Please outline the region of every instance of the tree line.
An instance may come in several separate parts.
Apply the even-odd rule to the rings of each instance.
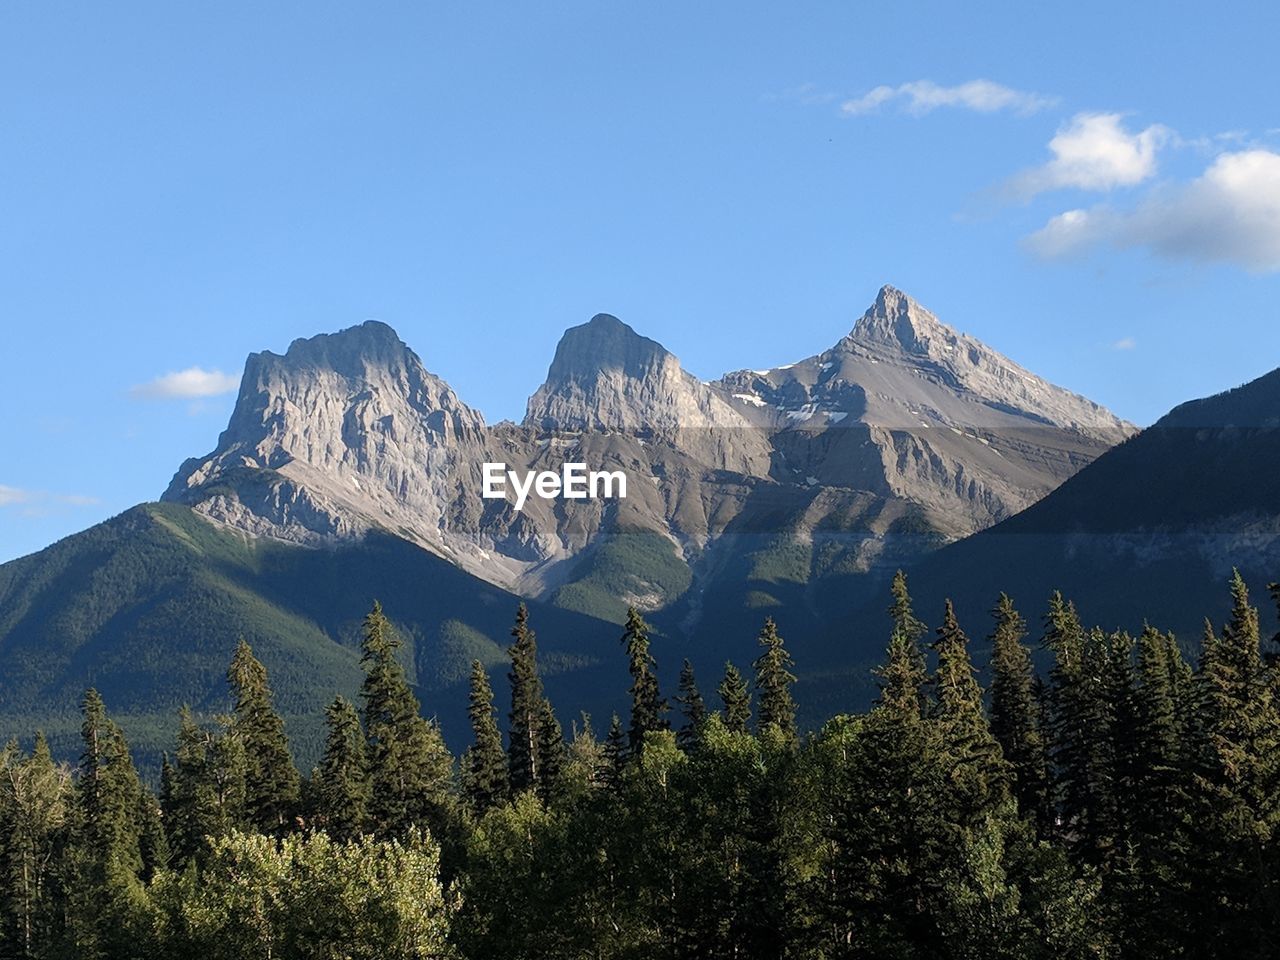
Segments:
[[[794,664],[774,621],[765,620],[748,673],[728,663],[709,704],[687,659],[673,698],[662,696],[647,623],[631,609],[620,637],[630,676],[628,717],[613,716],[602,738],[584,714],[565,732],[540,683],[536,636],[521,605],[512,630],[505,739],[488,672],[477,660],[470,675],[471,746],[456,761],[418,702],[397,657],[398,637],[377,603],[363,622],[361,702],[333,699],[322,761],[304,778],[295,767],[265,669],[242,639],[229,665],[232,712],[203,724],[186,708],[155,794],[137,776],[124,735],[92,688],[83,696],[82,753],[75,767],[55,762],[42,735],[28,754],[12,742],[0,754],[0,957],[9,958],[831,958],[1264,958],[1280,954],[1280,650],[1261,639],[1258,614],[1238,573],[1230,583],[1231,616],[1220,630],[1207,624],[1194,664],[1175,637],[1148,625],[1139,636],[1086,628],[1071,603],[1053,594],[1033,648],[1027,623],[1003,594],[991,614],[989,692],[981,689],[967,638],[949,602],[933,632],[915,614],[903,574],[893,580],[889,638],[874,706],[802,735],[796,720]]]

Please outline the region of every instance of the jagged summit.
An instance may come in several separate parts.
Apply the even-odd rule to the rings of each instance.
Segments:
[[[411,358],[418,359],[390,325],[376,320],[369,320],[336,332],[295,339],[282,356],[267,350],[250,355],[249,363],[271,364],[282,361],[293,367],[307,366],[328,368],[348,376],[361,375],[366,364],[403,365]]]
[[[661,344],[640,334],[612,314],[599,313],[586,323],[570,328],[562,335],[547,376],[548,383],[591,378],[602,370],[620,370],[629,376],[639,378],[646,376],[663,363],[675,359]]]
[[[932,344],[939,341],[954,344],[958,335],[910,296],[890,285],[884,285],[879,291],[875,301],[857,322],[849,337],[854,339],[897,346],[909,353],[927,355]]]
[[[976,340],[949,328],[907,295],[887,285],[848,335],[817,357],[764,371],[743,371],[707,384],[683,369],[675,354],[606,312],[565,331],[521,425],[489,426],[384,323],[371,321],[334,333],[294,341],[282,356],[268,351],[250,355],[233,416],[211,454],[185,462],[164,495],[215,521],[258,535],[310,545],[357,539],[376,528],[410,540],[495,583],[547,590],[617,525],[649,531],[694,556],[727,531],[784,529],[804,538],[829,524],[849,527],[848,561],[860,570],[877,562],[900,514],[914,511],[941,542],[967,535],[1027,506],[1132,430],[1099,406],[1034,376]],[[482,463],[554,470],[571,455],[577,461],[625,469],[632,481],[625,503],[537,501],[521,510],[480,496]],[[644,604],[667,589],[636,583],[632,595]]]
[[[890,428],[911,430],[935,428],[1001,430],[1039,425],[1071,431],[1109,445],[1124,439],[1135,429],[1094,402],[1042,379],[972,336],[956,331],[904,292],[886,284],[849,333],[827,351],[803,361],[763,371],[740,371],[726,376],[714,385],[759,421],[804,423],[827,416],[838,422],[856,419]]]
[[[562,337],[544,383],[529,400],[524,424],[543,430],[653,433],[673,440],[681,432],[718,430],[750,433],[748,423],[715,391],[682,368],[678,359],[659,343],[635,332],[631,327],[609,314],[597,314],[590,322],[568,329]],[[757,457],[767,461],[764,446],[756,437],[746,437],[746,450],[702,452],[719,466],[731,463],[740,470]],[[723,438],[716,438],[716,448],[723,447]]]

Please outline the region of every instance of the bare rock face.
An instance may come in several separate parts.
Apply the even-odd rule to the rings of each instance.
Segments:
[[[614,317],[600,313],[588,323],[568,330],[560,341],[544,385],[530,398],[524,423],[533,429],[561,433],[614,432],[661,440],[707,466],[750,475],[768,475],[769,449],[766,437],[717,392],[682,369],[678,359],[658,343],[642,336]]]
[[[453,558],[464,568],[475,570],[490,560],[476,531],[479,509],[457,512],[462,482],[482,462],[489,433],[481,415],[464,404],[444,381],[430,373],[388,325],[373,321],[337,333],[295,340],[283,357],[266,351],[248,357],[235,410],[214,452],[204,459],[186,461],[162,498],[187,503],[209,518],[253,533],[309,545],[357,538],[377,526]],[[509,528],[498,535],[525,545],[537,535]],[[511,575],[504,569],[494,580]]]
[[[840,486],[842,478],[857,477],[859,485],[919,504],[930,511],[938,528],[952,538],[968,535],[1030,505],[1110,447],[1132,434],[1136,429],[1089,400],[1046,382],[973,338],[951,329],[905,294],[887,285],[849,334],[828,351],[798,363],[765,371],[742,371],[730,374],[713,386],[740,410],[773,433],[773,446],[791,462],[791,469],[815,477],[820,484]]]
[[[378,528],[415,542],[497,585],[544,595],[584,575],[608,538],[629,531],[654,535],[691,573],[696,586],[735,566],[724,556],[747,538],[756,543],[784,537],[847,557],[846,568],[865,569],[985,528],[1035,501],[1134,430],[1102,408],[1034,376],[972,338],[950,329],[904,294],[886,286],[849,335],[823,354],[784,368],[732,373],[712,385],[697,380],[665,348],[605,313],[566,332],[522,424],[487,425],[384,324],[374,322],[293,343],[282,357],[268,352],[249,356],[234,414],[211,455],[185,462],[163,496],[248,533],[312,546],[358,538]],[[628,473],[626,500],[529,500],[520,512],[508,501],[481,499],[481,463],[502,461],[514,470],[558,470],[565,461]],[[635,574],[627,595],[645,607],[663,606],[685,587],[667,572],[657,579]]]

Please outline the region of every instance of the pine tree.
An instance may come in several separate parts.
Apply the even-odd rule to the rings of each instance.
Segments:
[[[94,688],[85,692],[82,704],[82,751],[77,782],[78,805],[82,820],[82,844],[98,869],[100,883],[109,877],[137,876],[141,869],[139,810],[141,806],[142,789],[121,729],[108,718],[102,698]]]
[[[426,824],[439,836],[448,818],[452,761],[437,726],[421,717],[419,704],[395,655],[400,643],[377,601],[365,620],[361,662],[366,674],[362,689],[370,775],[369,817],[375,829],[384,834],[402,834],[417,824]]]
[[[537,785],[538,797],[548,805],[557,796],[565,760],[565,745],[561,725],[556,717],[550,701],[544,697],[538,715],[538,741],[537,746],[539,775]]]
[[[937,656],[937,671],[933,679],[936,701],[935,714],[954,802],[953,822],[970,827],[993,815],[1007,797],[1007,765],[991,732],[983,708],[983,693],[977,681],[968,650],[968,640],[958,623],[952,603],[949,599],[945,605],[943,622],[936,632],[933,648]]]
[[[1054,653],[1055,661],[1050,674],[1051,734],[1051,753],[1063,833],[1073,851],[1090,865],[1102,866],[1115,851],[1117,821],[1113,719],[1105,682],[1110,645],[1106,635],[1096,630],[1085,633],[1073,606],[1054,592],[1046,619],[1045,646]]]
[[[881,692],[877,702],[896,710],[921,716],[924,710],[927,675],[923,651],[920,644],[927,628],[914,615],[904,572],[898,570],[891,585],[893,602],[889,610],[893,623],[885,666],[876,672],[880,680]]]
[[[789,670],[794,664],[771,617],[766,619],[757,641],[765,650],[754,662],[757,711],[757,729],[762,733],[770,726],[775,727],[787,742],[792,744],[796,743],[796,706],[790,689],[797,679]]]
[[[1272,599],[1276,606],[1278,614],[1280,614],[1280,581],[1269,584],[1268,589]],[[1273,646],[1280,647],[1280,629],[1273,638],[1272,641]],[[1280,651],[1272,651],[1272,656],[1280,655]]]
[[[1231,581],[1232,613],[1220,636],[1207,635],[1200,676],[1206,743],[1205,769],[1201,779],[1200,854],[1206,875],[1199,881],[1208,891],[1201,904],[1217,903],[1216,911],[1202,918],[1219,932],[1221,946],[1237,955],[1261,955],[1280,940],[1280,865],[1273,854],[1265,854],[1280,831],[1280,705],[1276,701],[1275,686],[1261,656],[1259,620],[1244,581],[1237,570]]]
[[[839,776],[832,784],[824,831],[829,849],[827,868],[830,886],[823,907],[832,940],[830,955],[860,955],[910,958],[944,956],[939,892],[957,855],[961,830],[953,821],[955,803],[945,784],[948,767],[941,741],[939,724],[923,714],[925,676],[919,623],[912,614],[901,573],[894,581],[893,627],[885,666],[878,671],[883,686],[879,702],[868,715],[857,720],[857,735],[840,745]]]
[[[1182,907],[1191,866],[1188,857],[1193,827],[1190,800],[1194,732],[1186,728],[1186,705],[1182,702],[1188,693],[1191,674],[1175,638],[1146,625],[1138,642],[1134,712],[1136,727],[1133,773],[1134,814],[1132,826],[1137,895],[1128,905],[1128,922],[1134,955],[1156,957],[1174,956],[1189,932]]]
[[[628,658],[632,684],[629,691],[632,701],[630,726],[628,731],[630,751],[634,755],[642,751],[647,733],[668,728],[662,716],[666,709],[666,702],[660,697],[655,661],[649,651],[649,627],[634,607],[629,607],[624,632],[621,641]]]
[[[288,827],[296,813],[299,801],[300,778],[291,756],[282,718],[274,708],[267,670],[254,655],[249,644],[241,637],[226,675],[235,692],[234,723],[245,753],[245,809],[248,822],[263,832],[277,833]]]
[[[121,729],[108,717],[101,696],[91,687],[82,701],[82,752],[76,786],[78,814],[68,872],[66,916],[69,934],[81,957],[117,956],[130,946],[126,930],[132,901],[140,894],[143,864],[141,847],[143,791]]]
[[[1127,632],[1119,631],[1107,636],[1103,653],[1101,695],[1110,732],[1109,751],[1112,763],[1110,777],[1115,819],[1112,828],[1117,839],[1130,846],[1137,816],[1137,789],[1138,767],[1142,745],[1137,700],[1137,678],[1135,668],[1135,642]]]
[[[515,625],[510,633],[514,639],[509,649],[511,669],[508,675],[511,689],[511,709],[509,715],[509,735],[508,756],[510,789],[513,795],[537,787],[540,775],[538,749],[540,737],[539,722],[543,699],[542,686],[537,663],[536,635],[529,626],[527,607],[522,602],[517,611]]]
[[[149,790],[144,789],[140,797],[138,816],[139,825],[139,838],[142,867],[141,879],[149,884],[158,873],[169,865],[170,853],[167,837],[165,833],[161,804]]]
[[[1046,749],[1040,723],[1041,708],[1036,695],[1037,680],[1029,649],[1023,641],[1026,634],[1026,624],[1007,595],[1002,593],[993,614],[997,623],[991,639],[991,730],[1011,768],[1014,792],[1021,812],[1034,823],[1040,836],[1047,837],[1052,826],[1052,810],[1050,804]]]
[[[696,742],[699,730],[706,716],[706,708],[704,700],[698,688],[692,663],[686,658],[683,662],[679,680],[678,694],[675,700],[680,707],[684,722],[678,733],[677,740],[680,746],[687,750]]]
[[[609,775],[608,781],[610,786],[616,788],[621,784],[622,775],[627,761],[627,745],[625,732],[620,718],[615,712],[612,716],[604,747],[604,752],[607,763]]]
[[[350,840],[362,834],[366,825],[370,795],[366,740],[359,716],[354,706],[342,696],[337,696],[326,710],[327,734],[324,754],[314,779],[314,802],[319,823],[335,840]]]
[[[220,719],[218,732],[202,728],[195,720],[190,708],[184,705],[179,714],[178,743],[165,791],[166,804],[163,809],[171,855],[179,865],[207,851],[209,839],[221,837],[244,827],[245,767],[243,748],[232,724]]]
[[[508,773],[507,762],[494,708],[494,696],[487,672],[480,660],[472,660],[468,714],[473,732],[473,743],[464,756],[462,765],[464,793],[473,812],[480,815],[506,798]]]
[[[730,662],[726,662],[724,676],[718,688],[718,692],[723,704],[723,716],[726,729],[734,733],[748,733],[751,715],[751,697],[746,683],[738,669]]]

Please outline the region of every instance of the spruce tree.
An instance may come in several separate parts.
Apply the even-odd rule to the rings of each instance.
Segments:
[[[945,605],[943,622],[936,632],[933,648],[937,656],[937,670],[933,680],[936,702],[935,713],[943,756],[952,786],[953,822],[968,826],[992,815],[1006,798],[1007,765],[991,732],[983,708],[983,697],[968,651],[968,640],[958,623],[952,603],[949,599]]]
[[[241,637],[226,675],[235,692],[234,723],[245,753],[245,813],[250,824],[263,832],[278,833],[288,827],[296,813],[299,800],[300,778],[291,756],[282,718],[274,708],[267,670],[254,655],[249,644]]]
[[[668,728],[662,717],[667,705],[660,695],[655,662],[649,651],[649,627],[634,607],[629,607],[621,642],[628,658],[632,683],[629,691],[631,698],[631,718],[628,733],[630,750],[633,755],[641,752],[647,733]]]
[[[473,812],[479,816],[495,805],[504,801],[507,793],[508,767],[494,708],[494,696],[487,672],[480,660],[472,660],[468,713],[473,733],[473,743],[464,756],[462,765],[464,793]]]
[[[925,705],[927,674],[921,642],[927,628],[914,615],[904,572],[899,570],[893,579],[891,591],[894,599],[889,611],[893,623],[885,665],[877,671],[881,689],[877,703],[908,714],[922,717]]]
[[[132,904],[141,893],[142,852],[141,847],[143,791],[121,729],[107,716],[101,696],[91,687],[82,701],[82,752],[76,786],[78,813],[68,871],[66,914],[69,934],[81,957],[105,957],[119,955],[131,946],[126,931]]]
[[[544,697],[538,715],[538,763],[539,775],[537,785],[538,796],[545,804],[549,804],[557,796],[565,760],[565,744],[561,725],[556,717],[550,701]]]
[[[1280,615],[1280,581],[1269,584],[1268,588],[1272,601],[1276,606],[1278,615]],[[1272,639],[1272,643],[1273,647],[1280,648],[1280,628]],[[1273,660],[1276,656],[1280,656],[1280,649],[1272,651]]]
[[[841,747],[840,778],[834,781],[825,831],[830,849],[830,884],[824,913],[833,936],[832,955],[844,955],[854,943],[865,956],[932,957],[945,955],[939,896],[950,861],[956,858],[962,829],[955,821],[955,801],[945,788],[948,765],[941,741],[939,724],[924,715],[926,677],[920,642],[922,626],[912,613],[905,580],[900,573],[894,581],[893,625],[884,667],[878,670],[882,689],[877,706],[858,722],[857,735]]]
[[[537,787],[540,773],[539,764],[540,719],[543,700],[542,686],[537,663],[536,635],[529,626],[527,608],[522,602],[517,610],[515,624],[511,632],[514,641],[509,648],[511,669],[508,675],[511,689],[511,709],[509,715],[508,757],[510,790],[513,795]]]
[[[453,763],[436,725],[421,717],[419,703],[395,654],[401,644],[377,601],[365,620],[361,662],[366,674],[362,688],[365,733],[368,741],[370,780],[369,817],[375,829],[384,834],[402,834],[416,824],[425,824],[438,834],[443,830],[449,810],[449,791]]]
[[[732,663],[727,661],[723,678],[718,688],[718,692],[723,704],[723,718],[726,729],[734,733],[748,733],[751,716],[751,696],[746,683],[739,670]]]
[[[1142,744],[1137,699],[1137,679],[1135,667],[1135,642],[1127,632],[1118,631],[1108,635],[1103,655],[1101,692],[1110,733],[1109,751],[1112,763],[1110,775],[1114,821],[1112,828],[1115,834],[1129,849],[1120,852],[1128,856],[1132,854],[1132,841],[1136,818],[1138,814],[1136,789]],[[1130,869],[1132,864],[1125,864],[1124,869]]]
[[[1201,919],[1219,931],[1220,945],[1238,955],[1260,955],[1280,940],[1280,864],[1270,850],[1280,828],[1280,707],[1269,671],[1261,656],[1258,611],[1251,605],[1247,586],[1237,570],[1231,581],[1232,614],[1219,637],[1207,636],[1200,677],[1206,739],[1206,756],[1201,783],[1200,857],[1204,865],[1201,883],[1211,891],[1200,903],[1218,905],[1215,911]]]
[[[232,724],[220,717],[217,732],[204,728],[197,723],[189,707],[183,705],[179,714],[178,742],[165,791],[164,813],[171,853],[178,865],[206,852],[209,839],[221,837],[244,827],[245,767],[243,748]]]
[[[625,731],[621,720],[616,712],[611,717],[610,725],[604,746],[604,753],[608,769],[608,782],[611,787],[617,788],[621,784],[622,776],[627,760],[627,744]]]
[[[164,828],[162,808],[156,797],[148,790],[144,789],[141,794],[138,814],[140,851],[142,862],[141,880],[148,883],[162,870],[170,864],[170,850]]]
[[[704,700],[698,688],[692,663],[686,658],[683,662],[679,680],[678,694],[675,700],[680,707],[684,722],[677,734],[677,741],[682,748],[688,749],[696,742],[699,730],[706,716],[706,708]]]
[[[1136,728],[1134,766],[1134,817],[1132,827],[1137,895],[1129,905],[1128,925],[1134,952],[1140,956],[1174,956],[1189,931],[1183,910],[1194,814],[1190,804],[1194,731],[1187,729],[1184,699],[1189,689],[1190,672],[1175,638],[1146,625],[1138,641],[1134,709]]]
[[[323,757],[314,777],[314,802],[319,823],[334,838],[342,841],[351,840],[363,833],[367,820],[370,792],[366,740],[356,708],[344,697],[338,695],[326,709],[327,735]]]
[[[83,848],[91,857],[98,871],[100,882],[127,875],[135,878],[141,869],[139,812],[141,807],[142,788],[121,730],[107,715],[102,699],[95,689],[89,688],[82,701],[82,751],[77,782],[78,805],[82,819]]]
[[[796,706],[790,689],[797,679],[788,669],[795,665],[777,630],[776,625],[771,617],[766,619],[757,641],[765,650],[754,662],[757,711],[757,729],[762,733],[770,726],[775,727],[787,742],[792,744],[796,743]]]
[[[997,623],[990,639],[992,649],[991,730],[1011,768],[1013,787],[1020,811],[1034,823],[1040,836],[1047,836],[1053,822],[1050,802],[1046,750],[1041,723],[1041,708],[1036,694],[1038,685],[1030,651],[1023,641],[1026,634],[1026,624],[1007,595],[1001,594],[993,614]]]
[[[1051,757],[1060,809],[1062,833],[1072,850],[1093,866],[1102,866],[1114,852],[1117,811],[1114,779],[1113,722],[1105,681],[1110,645],[1105,633],[1084,630],[1072,605],[1054,592],[1046,619],[1044,646],[1053,652],[1055,660],[1050,674],[1051,730]]]

